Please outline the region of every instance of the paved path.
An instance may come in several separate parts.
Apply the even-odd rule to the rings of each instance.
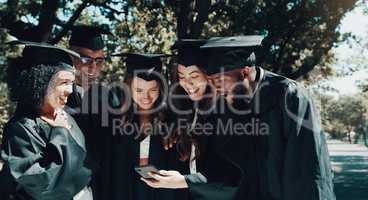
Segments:
[[[335,174],[334,183],[335,181],[335,191],[337,200],[368,200],[368,149],[362,145],[354,144],[349,144],[339,141],[332,140],[328,142],[328,144],[332,163]]]

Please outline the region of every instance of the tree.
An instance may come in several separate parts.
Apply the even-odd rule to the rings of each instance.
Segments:
[[[20,39],[47,42],[66,46],[67,42],[68,31],[75,23],[94,24],[104,24],[110,27],[115,35],[106,37],[108,53],[115,51],[135,51],[172,53],[170,47],[177,38],[208,38],[214,36],[222,36],[252,34],[261,34],[265,36],[264,43],[258,54],[260,64],[266,68],[294,79],[305,77],[313,68],[320,68],[319,72],[328,73],[325,62],[329,62],[331,56],[329,52],[335,43],[348,38],[341,36],[337,27],[345,13],[357,6],[368,6],[357,0],[332,1],[328,0],[250,0],[246,1],[228,0],[144,0],[138,1],[124,0],[0,0],[0,42],[4,43],[7,33]],[[108,81],[120,79],[124,71],[124,63],[112,57],[105,68],[103,79]],[[4,45],[0,45],[0,70],[6,69],[6,57],[12,50]],[[0,78],[4,81],[4,71],[0,71]]]
[[[135,20],[145,20],[147,31],[154,28],[156,24],[164,23],[166,29],[175,32],[178,38],[193,38],[215,36],[247,34],[262,34],[266,36],[264,43],[259,55],[262,65],[275,72],[283,74],[294,79],[304,76],[323,60],[333,46],[335,42],[339,41],[340,35],[337,28],[342,17],[356,5],[357,0],[334,1],[324,0],[266,0],[239,1],[231,0],[151,0],[135,1],[123,0],[119,1],[109,0],[86,0],[82,1],[62,0],[49,1],[45,0],[26,1],[22,0],[9,0],[1,8],[1,26],[9,29],[10,33],[20,38],[38,41],[48,41],[57,44],[87,7],[95,7],[107,21],[113,29],[124,23],[132,25]],[[121,29],[116,36],[123,39],[134,37],[130,29]],[[162,32],[151,32],[153,38],[162,37]],[[169,19],[163,18],[169,13],[174,17]],[[22,18],[33,18],[26,23]],[[144,42],[148,42],[151,38],[145,38]],[[59,17],[58,13],[62,13],[63,17]],[[364,6],[363,1],[358,4]],[[97,24],[97,20],[90,20]],[[151,11],[145,13],[139,11]],[[63,20],[65,16],[67,21]]]
[[[331,134],[332,137],[337,138],[342,138],[349,135],[346,134],[354,130],[357,134],[359,138],[362,134],[365,138],[365,129],[368,124],[368,104],[366,95],[346,96],[341,96],[337,99],[331,96],[325,95],[321,95],[318,97],[319,103],[319,108],[321,112],[322,125],[325,131]]]

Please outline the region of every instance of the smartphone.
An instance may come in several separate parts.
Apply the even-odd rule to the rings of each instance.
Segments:
[[[135,171],[139,174],[140,174],[140,176],[146,179],[154,179],[147,173],[150,172],[155,174],[159,174],[159,171],[155,166],[151,165],[147,165],[143,166],[139,166],[135,167]]]

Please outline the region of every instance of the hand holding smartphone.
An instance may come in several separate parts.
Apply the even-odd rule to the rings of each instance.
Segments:
[[[159,174],[160,176],[159,171],[155,166],[151,165],[144,165],[146,166],[141,166],[135,167],[135,170],[138,174],[145,179],[153,179],[153,177],[149,175],[149,172],[155,174]]]

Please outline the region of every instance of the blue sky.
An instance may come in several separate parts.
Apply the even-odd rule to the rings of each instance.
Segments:
[[[343,32],[351,32],[367,44],[368,42],[368,16],[364,14],[362,7],[357,7],[352,11],[346,14],[340,25],[340,30]],[[359,70],[349,75],[330,79],[324,83],[330,85],[338,90],[340,94],[354,94],[358,92],[356,85],[355,86],[356,81],[361,80],[368,79],[368,66],[362,65]],[[337,61],[333,66],[338,72],[344,69],[349,63],[349,59],[356,56],[361,57],[366,64],[368,64],[368,47],[366,46],[362,52],[362,48],[357,45],[359,44],[354,44],[353,43],[351,47],[348,43],[344,43],[333,49],[336,55]]]

